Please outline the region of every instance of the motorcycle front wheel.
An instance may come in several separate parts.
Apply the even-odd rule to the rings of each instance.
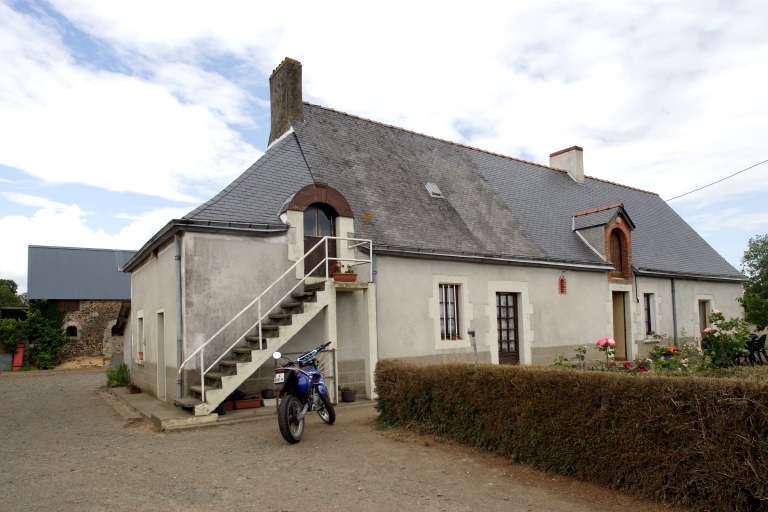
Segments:
[[[281,402],[278,414],[278,422],[280,433],[286,441],[292,444],[298,443],[303,435],[304,425],[304,418],[300,416],[302,406],[298,398],[292,395],[287,395]]]
[[[333,425],[335,421],[336,417],[335,411],[327,395],[320,394],[318,393],[323,404],[323,408],[317,411],[317,412],[320,417],[326,424]]]

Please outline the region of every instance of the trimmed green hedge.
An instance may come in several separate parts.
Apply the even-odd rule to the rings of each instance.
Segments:
[[[768,510],[768,385],[736,379],[678,378],[606,372],[578,372],[554,368],[456,364],[423,366],[388,360],[377,363],[375,378],[381,422],[410,427],[440,435],[503,455],[546,471],[600,484],[621,491],[640,493],[653,499],[701,510]]]

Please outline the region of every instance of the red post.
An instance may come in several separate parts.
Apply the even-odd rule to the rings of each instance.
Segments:
[[[21,368],[23,359],[24,350],[25,346],[24,343],[18,343],[14,354],[12,370],[17,370]]]

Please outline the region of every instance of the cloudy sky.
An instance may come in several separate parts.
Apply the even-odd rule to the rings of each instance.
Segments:
[[[303,62],[304,100],[345,112],[503,154],[547,164],[549,153],[575,145],[583,146],[586,175],[656,192],[667,200],[754,166],[737,176],[670,202],[671,206],[737,269],[749,238],[768,231],[768,3],[762,0],[632,1],[606,0],[475,2],[252,2],[56,0],[24,1],[0,0],[0,278],[16,280],[20,293],[27,290],[27,245],[138,249],[162,226],[208,200],[264,153],[269,132],[268,75],[287,55]]]

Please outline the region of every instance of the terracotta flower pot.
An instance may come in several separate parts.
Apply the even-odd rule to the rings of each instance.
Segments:
[[[332,275],[334,280],[338,282],[355,282],[357,278],[357,274],[353,273],[333,273]]]

